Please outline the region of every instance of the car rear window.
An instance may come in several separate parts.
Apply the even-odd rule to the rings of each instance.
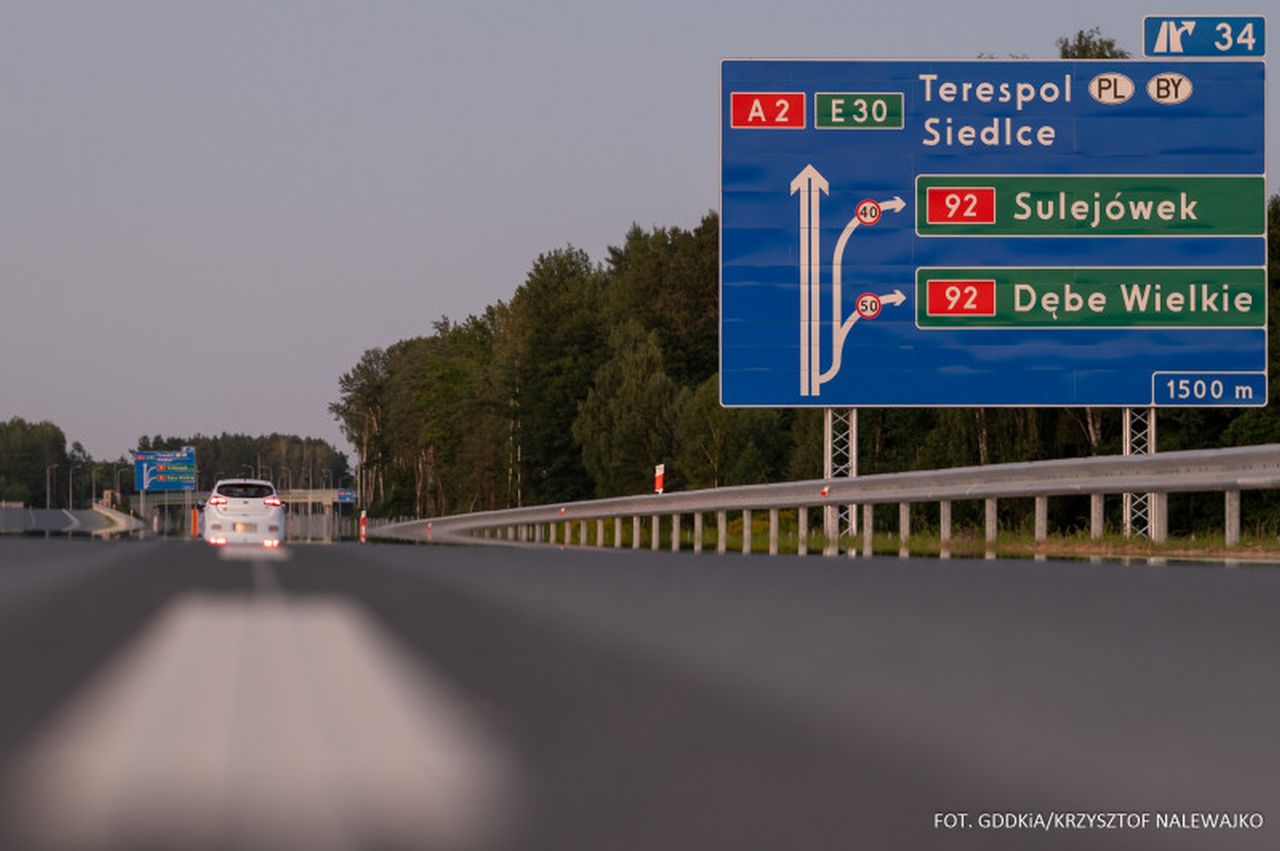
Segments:
[[[274,494],[273,486],[261,484],[223,484],[218,486],[217,490],[219,494],[229,498],[244,499],[260,499]]]

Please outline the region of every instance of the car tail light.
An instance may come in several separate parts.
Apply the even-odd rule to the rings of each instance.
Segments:
[[[228,504],[228,497],[216,494],[209,497],[207,504],[211,505],[220,506]]]
[[[264,505],[272,507],[282,507],[282,500],[277,496],[273,495],[266,497],[263,501]]]
[[[279,547],[280,543],[279,539],[265,539],[263,542],[263,547],[267,549],[274,549]]]
[[[209,540],[209,544],[216,546],[223,546],[227,544],[226,538],[222,537],[214,537]]]

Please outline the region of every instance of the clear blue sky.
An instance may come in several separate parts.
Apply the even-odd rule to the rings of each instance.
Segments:
[[[141,433],[294,432],[341,441],[325,406],[337,396],[337,379],[366,349],[427,332],[441,314],[460,317],[511,295],[538,253],[572,243],[599,259],[633,224],[692,226],[718,202],[718,76],[721,57],[971,58],[981,53],[1053,58],[1056,38],[1096,25],[1136,55],[1144,13],[1213,12],[1216,2],[1073,2],[863,3],[809,1],[477,3],[389,2],[31,2],[8,2],[0,16],[0,109],[5,129],[0,171],[0,415],[54,420],[98,458],[126,452]],[[1269,86],[1269,160],[1276,162],[1276,85]]]

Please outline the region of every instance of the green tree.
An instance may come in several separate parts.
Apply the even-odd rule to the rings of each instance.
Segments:
[[[388,366],[386,352],[379,347],[365,351],[355,366],[339,378],[339,401],[329,404],[329,411],[339,423],[344,435],[356,451],[359,477],[358,489],[366,503],[379,502],[385,499],[385,469],[388,451],[383,430],[385,423],[385,390]]]
[[[1072,37],[1060,37],[1057,41],[1060,59],[1115,59],[1129,58],[1130,54],[1125,50],[1117,47],[1115,40],[1104,36],[1098,26],[1085,30],[1080,30]]]
[[[597,497],[643,492],[652,481],[653,465],[668,460],[673,444],[673,406],[677,387],[664,371],[662,353],[656,332],[645,330],[633,319],[614,329],[609,338],[610,359],[598,369],[593,387],[579,407],[578,416],[573,425],[574,438],[581,445],[584,465],[594,481]]]
[[[610,318],[615,326],[631,320],[657,334],[667,374],[680,386],[696,386],[716,371],[718,363],[718,250],[719,228],[718,214],[711,212],[691,231],[675,228],[656,228],[648,232],[634,224],[621,247],[612,247],[608,250],[606,296]]]
[[[667,474],[695,488],[756,483],[776,479],[786,468],[786,457],[791,446],[787,430],[783,428],[779,412],[767,409],[732,409],[721,407],[719,400],[719,377],[717,373],[695,388],[681,391],[677,404],[676,435],[676,464]]]
[[[588,498],[596,490],[588,475],[572,430],[579,406],[593,385],[595,373],[606,356],[607,323],[601,310],[604,274],[582,250],[568,248],[541,255],[512,299],[508,364],[513,398],[512,417],[515,451],[520,477],[518,502],[542,503]]]
[[[0,422],[0,499],[18,501],[32,506],[65,505],[65,500],[60,502],[59,484],[65,480],[68,461],[66,437],[59,427],[48,421],[32,423],[18,417],[14,417],[6,422]],[[54,464],[58,465],[58,475],[47,477],[47,467]],[[46,493],[46,480],[52,484],[50,491]]]

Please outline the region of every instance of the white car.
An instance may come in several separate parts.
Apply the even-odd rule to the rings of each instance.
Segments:
[[[220,546],[231,544],[251,544],[273,549],[279,547],[285,536],[285,514],[283,504],[273,484],[267,481],[254,479],[228,479],[218,481],[203,508],[203,539],[211,545]]]

